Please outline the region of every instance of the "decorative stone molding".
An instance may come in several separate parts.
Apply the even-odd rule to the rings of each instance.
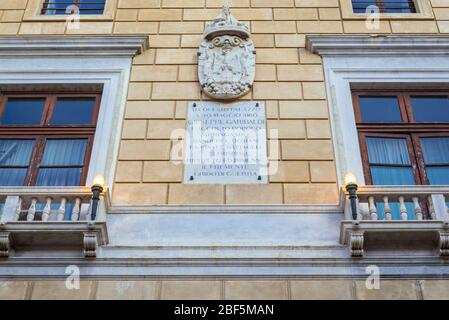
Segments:
[[[220,99],[235,99],[248,93],[252,86],[255,76],[255,58],[256,52],[252,41],[250,32],[248,27],[231,16],[230,11],[228,6],[224,6],[221,14],[206,26],[203,37],[203,41],[200,46],[199,51],[199,66],[198,68],[199,80],[204,92],[210,97]]]
[[[364,252],[363,245],[364,247],[364,233],[365,232],[361,231],[350,232],[350,245],[351,255],[355,257],[362,257]]]
[[[28,57],[37,56],[45,57],[54,56],[128,56],[134,56],[143,52],[149,47],[149,43],[148,36],[144,35],[111,35],[107,36],[12,36],[0,36],[0,56],[24,56]]]
[[[337,215],[341,214],[342,209],[340,204],[334,205],[175,205],[165,206],[143,205],[128,205],[108,204],[108,213],[113,214],[151,213],[164,214],[215,214],[219,215],[226,214],[265,214],[269,215],[274,214],[327,214]],[[341,203],[344,203],[342,198]]]
[[[372,35],[308,35],[306,38],[306,48],[310,51],[322,56],[339,55],[372,55],[381,56],[385,55],[390,56],[415,56],[419,55],[430,56],[446,56],[449,49],[449,36],[443,35]]]
[[[84,256],[87,257],[96,257],[97,253],[96,252],[98,244],[97,235],[95,232],[84,232],[84,237],[83,241],[84,249]]]
[[[449,256],[449,231],[443,231],[445,232],[440,231],[439,234],[439,241],[440,255],[443,256]]]
[[[8,232],[0,232],[0,257],[7,257],[9,256],[10,244],[10,233]]]
[[[94,139],[86,181],[87,186],[91,186],[95,175],[102,174],[105,178],[106,186],[111,187],[114,180],[116,162],[109,159],[116,159],[118,152],[117,141],[120,141],[129,83],[133,55],[143,50],[148,44],[148,36],[130,36],[60,36],[0,37],[0,90],[13,87],[26,88],[30,86],[55,88],[59,86],[74,88],[78,86],[87,87],[102,88],[101,102],[98,117],[96,134]]]

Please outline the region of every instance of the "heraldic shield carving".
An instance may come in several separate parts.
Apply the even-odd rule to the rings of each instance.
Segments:
[[[221,14],[205,27],[204,38],[199,50],[199,80],[204,92],[212,98],[221,99],[235,99],[248,93],[250,90],[254,81],[255,73],[255,51],[250,32],[248,27],[231,16],[229,6],[224,6]]]

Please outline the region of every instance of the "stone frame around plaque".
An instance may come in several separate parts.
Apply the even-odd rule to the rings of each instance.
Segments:
[[[232,103],[224,103],[208,101],[190,102],[188,106],[186,125],[184,168],[184,183],[189,184],[268,184],[268,178],[267,174],[268,166],[266,122],[265,103],[261,101],[248,101]]]

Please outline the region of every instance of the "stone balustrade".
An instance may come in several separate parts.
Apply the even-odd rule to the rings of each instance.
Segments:
[[[2,222],[15,221],[71,221],[86,221],[90,220],[91,193],[89,189],[84,192],[68,193],[50,191],[40,194],[36,194],[35,191],[29,191],[22,192],[16,195],[10,194],[9,189],[7,195],[1,194],[0,188],[0,206],[2,209]]]
[[[43,245],[55,247],[81,245],[84,249],[84,256],[89,257],[96,257],[97,244],[103,244],[107,243],[106,216],[106,202],[107,192],[102,195],[99,203],[95,222],[91,218],[92,191],[87,187],[33,187],[31,188],[0,188],[0,256],[10,256],[10,247],[31,246],[38,247]]]
[[[374,253],[395,251],[400,255],[408,255],[407,250],[415,250],[418,245],[430,254],[437,253],[442,256],[449,256],[449,187],[443,186],[363,186],[358,189],[357,219],[353,221],[349,195],[344,191],[345,199],[344,219],[341,224],[340,239],[341,244],[349,244],[350,251],[352,256],[361,257],[368,251]]]
[[[358,197],[358,220],[386,221],[397,220],[416,220],[420,221],[425,220],[434,220],[445,221],[449,219],[449,187],[431,186],[364,186],[359,188],[357,193]],[[345,216],[345,220],[352,220],[352,214],[349,201],[346,196]]]

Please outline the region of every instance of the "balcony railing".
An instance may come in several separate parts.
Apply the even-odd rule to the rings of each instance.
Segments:
[[[436,235],[440,255],[449,255],[449,187],[443,186],[362,186],[357,192],[358,199],[357,206],[357,219],[353,221],[351,206],[345,191],[344,193],[346,198],[344,214],[346,219],[342,223],[341,243],[350,243],[351,252],[352,256],[363,256],[366,237],[370,233],[370,240],[375,239],[375,234],[385,240],[390,235],[400,240],[400,234],[404,235],[404,239],[410,239],[412,233],[421,237],[426,233],[431,237]]]
[[[417,186],[365,186],[359,188],[357,193],[358,197],[358,220],[401,220],[405,221],[410,220],[447,220],[449,217],[449,187]],[[350,206],[348,204],[345,208],[345,220],[352,220],[352,214]]]
[[[50,245],[54,247],[66,247],[81,245],[84,249],[84,255],[88,257],[96,256],[97,245],[107,243],[107,234],[105,226],[105,204],[104,197],[107,193],[101,197],[95,221],[91,219],[91,211],[92,193],[89,187],[51,187],[49,188],[0,188],[0,256],[9,256],[11,247],[24,247]]]

